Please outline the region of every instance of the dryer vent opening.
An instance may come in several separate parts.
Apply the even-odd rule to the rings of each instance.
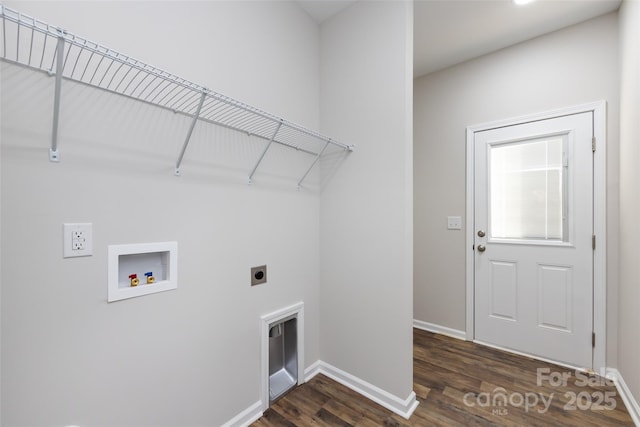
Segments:
[[[269,325],[269,403],[273,402],[284,395],[298,383],[298,357],[297,350],[298,346],[297,327],[297,320],[295,317],[287,320],[283,320]]]

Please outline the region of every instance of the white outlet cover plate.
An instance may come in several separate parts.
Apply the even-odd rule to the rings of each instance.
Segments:
[[[92,223],[63,223],[63,258],[90,256],[93,256],[93,246]],[[73,249],[77,246],[82,246],[84,249]]]

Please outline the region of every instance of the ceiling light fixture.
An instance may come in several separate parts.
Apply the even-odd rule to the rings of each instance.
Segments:
[[[535,0],[513,0],[513,3],[517,5],[525,5],[533,2]]]

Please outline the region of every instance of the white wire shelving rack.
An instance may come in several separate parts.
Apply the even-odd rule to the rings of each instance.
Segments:
[[[109,48],[24,14],[0,4],[0,20],[2,27],[1,60],[44,72],[55,77],[52,133],[49,160],[59,162],[58,129],[63,79],[81,83],[192,117],[191,122],[175,164],[175,174],[180,176],[182,163],[196,123],[202,121],[238,131],[264,140],[267,144],[247,177],[250,183],[270,147],[275,143],[306,153],[313,157],[311,164],[297,183],[298,188],[330,145],[352,152],[355,146],[342,143],[321,134],[172,74]]]

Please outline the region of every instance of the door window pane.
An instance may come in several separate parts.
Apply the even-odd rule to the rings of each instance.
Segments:
[[[490,200],[491,236],[495,238],[513,239],[566,240],[565,224],[566,194],[565,176],[563,164],[565,148],[565,137],[557,137],[490,146]]]

